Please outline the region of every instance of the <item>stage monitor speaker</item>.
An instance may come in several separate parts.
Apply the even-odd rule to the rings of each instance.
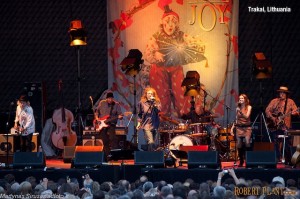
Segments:
[[[75,152],[75,156],[73,161],[73,165],[72,166],[76,168],[88,168],[101,166],[104,161],[104,152],[95,151],[92,151],[88,152]]]
[[[63,162],[66,163],[71,163],[75,155],[75,150],[76,146],[64,146],[63,157]]]
[[[275,151],[246,151],[246,168],[276,168],[277,163]]]
[[[13,158],[13,168],[24,168],[28,169],[35,168],[43,168],[46,166],[45,159],[43,153],[44,152],[15,152]]]
[[[162,151],[135,151],[134,154],[134,161],[136,165],[145,165],[145,167],[150,168],[163,168],[164,166],[164,152]]]
[[[221,167],[220,162],[219,155],[217,151],[189,151],[188,154],[188,169],[199,168],[211,168],[216,169]]]
[[[75,151],[75,153],[80,152],[99,152],[103,151],[103,146],[76,146]]]

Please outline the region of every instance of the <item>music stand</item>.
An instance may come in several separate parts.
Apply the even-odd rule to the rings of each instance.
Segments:
[[[258,115],[256,116],[254,121],[251,127],[253,128],[258,118],[260,119],[260,133],[261,139],[262,141],[262,136],[263,122],[266,129],[270,143],[272,142],[270,137],[269,130],[267,126],[267,123],[264,115],[263,106],[263,96],[262,79],[266,79],[271,78],[272,71],[272,67],[270,61],[266,59],[264,53],[260,52],[255,52],[252,59],[253,61],[253,65],[252,69],[253,75],[255,78],[259,80],[260,98],[260,111]]]

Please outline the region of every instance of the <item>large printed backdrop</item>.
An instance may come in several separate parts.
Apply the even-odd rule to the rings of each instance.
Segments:
[[[109,27],[108,31],[109,69],[109,85],[121,102],[125,110],[129,111],[133,109],[134,103],[134,88],[137,92],[137,101],[139,100],[144,88],[148,86],[155,87],[162,102],[164,114],[178,119],[178,111],[183,109],[186,113],[190,108],[190,96],[185,97],[181,84],[187,71],[197,71],[200,75],[200,80],[202,87],[208,94],[205,100],[206,109],[219,116],[217,120],[224,126],[227,120],[226,107],[234,107],[238,97],[238,74],[237,69],[238,51],[237,47],[238,1],[197,1],[179,0],[175,1],[159,0],[113,0],[108,2],[108,19]],[[131,49],[137,49],[143,53],[144,62],[141,70],[135,78],[136,88],[134,84],[134,77],[127,75],[121,70],[120,63],[128,54]],[[195,99],[196,103],[203,104],[204,98],[202,91]],[[175,16],[178,20],[178,24],[172,21],[172,17],[166,23],[165,16]],[[234,111],[229,110],[228,118],[231,122],[234,118]],[[155,55],[156,50],[165,56],[160,61]],[[173,34],[165,34],[172,28],[176,29]]]

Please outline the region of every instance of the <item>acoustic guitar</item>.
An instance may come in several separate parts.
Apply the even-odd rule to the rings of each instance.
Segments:
[[[298,144],[296,150],[291,159],[291,162],[293,166],[300,166],[300,144]]]
[[[299,106],[295,111],[291,111],[284,114],[282,113],[281,112],[276,115],[271,115],[277,119],[275,121],[271,120],[273,119],[267,118],[267,125],[269,129],[278,129],[284,126],[285,124],[285,123],[284,119],[289,116],[293,114],[294,113],[299,112],[300,108]]]

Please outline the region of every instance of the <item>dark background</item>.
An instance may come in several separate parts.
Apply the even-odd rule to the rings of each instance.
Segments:
[[[107,12],[106,1],[102,0],[64,0],[60,1],[48,0],[6,0],[1,1],[0,10],[1,15],[0,20],[1,27],[0,36],[0,63],[1,67],[0,80],[0,128],[1,132],[5,132],[5,126],[8,116],[14,117],[15,105],[11,106],[10,103],[15,101],[25,89],[37,88],[33,93],[33,104],[38,104],[39,108],[35,109],[37,120],[42,122],[43,119],[50,117],[59,99],[58,88],[58,80],[63,80],[63,95],[65,107],[75,113],[78,99],[77,57],[75,48],[69,46],[69,40],[68,31],[71,20],[80,19],[87,31],[87,46],[80,47],[81,62],[80,66],[81,78],[81,90],[83,117],[91,111],[90,95],[96,100],[107,87],[107,64],[108,60],[107,51]],[[277,95],[276,91],[280,85],[288,86],[292,92],[291,97],[300,105],[300,89],[298,91],[300,70],[298,66],[299,61],[299,38],[300,23],[296,20],[300,18],[299,6],[296,0],[258,0],[254,1],[239,0],[239,83],[240,93],[246,93],[251,101],[254,109],[253,120],[259,112],[260,107],[265,108],[270,99]],[[258,81],[252,74],[252,57],[255,52],[263,52],[270,61],[273,69],[272,78]],[[270,6],[291,7],[292,13],[252,13],[248,12],[248,6]]]

